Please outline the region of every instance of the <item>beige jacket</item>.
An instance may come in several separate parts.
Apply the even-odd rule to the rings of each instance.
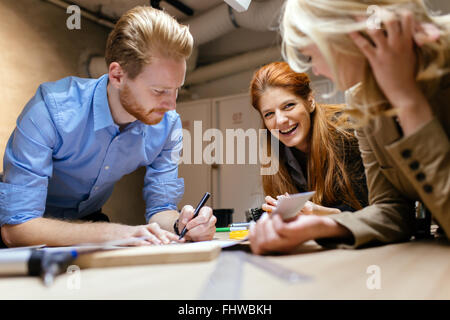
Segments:
[[[330,239],[317,241],[326,246],[334,246],[355,248],[366,245],[404,241],[408,240],[415,231],[415,201],[421,201],[431,211],[434,220],[442,227],[447,237],[450,238],[450,145],[449,141],[450,131],[450,77],[446,77],[441,82],[440,89],[430,102],[435,117],[410,136],[403,137],[394,119],[390,117],[379,117],[367,126],[358,130],[357,135],[364,164],[369,192],[369,206],[357,212],[344,212],[328,216],[346,227],[353,233],[355,242],[351,245],[340,244]]]

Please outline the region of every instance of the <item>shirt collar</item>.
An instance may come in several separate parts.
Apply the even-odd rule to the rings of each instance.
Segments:
[[[98,79],[98,82],[95,88],[93,98],[93,105],[94,127],[94,131],[97,131],[106,127],[115,125],[114,121],[112,117],[108,101],[107,93],[108,75],[109,74],[105,74]]]
[[[144,127],[145,129],[145,124],[138,120],[135,121],[127,125],[124,129],[124,131],[128,131],[132,133],[132,134],[139,135],[144,133],[145,132]]]

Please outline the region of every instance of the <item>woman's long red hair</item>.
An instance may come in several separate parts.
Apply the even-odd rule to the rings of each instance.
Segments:
[[[317,104],[311,115],[311,127],[307,169],[307,175],[308,189],[317,191],[311,200],[317,204],[326,205],[342,202],[356,209],[362,208],[351,186],[350,179],[344,164],[345,146],[357,143],[353,134],[344,128],[348,124],[348,120],[342,113],[344,105],[331,105]],[[282,88],[294,94],[307,103],[312,92],[308,75],[304,73],[295,73],[286,62],[273,62],[256,71],[250,85],[250,90],[252,106],[260,112],[260,99],[267,88]],[[284,163],[284,152],[279,152],[279,171],[273,175],[262,175],[264,193],[273,197],[281,194],[298,192],[290,176]],[[270,152],[270,135],[268,135],[267,147]]]

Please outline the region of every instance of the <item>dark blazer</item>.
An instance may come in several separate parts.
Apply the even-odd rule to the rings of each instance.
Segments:
[[[341,146],[342,153],[341,158],[344,163],[346,171],[351,181],[351,185],[356,197],[359,201],[362,207],[368,206],[368,194],[364,168],[359,149],[357,140],[355,139],[350,140],[345,139]],[[280,152],[284,152],[285,156],[285,164],[288,172],[298,192],[304,192],[309,191],[307,187],[307,155],[294,147],[289,148],[280,143],[281,148]],[[342,199],[338,193],[337,197],[339,200],[332,203],[322,203],[321,205],[332,208],[336,208],[342,211],[354,211],[358,210],[343,202]]]

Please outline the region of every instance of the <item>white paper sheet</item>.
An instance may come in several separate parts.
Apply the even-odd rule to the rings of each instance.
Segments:
[[[127,245],[138,240],[144,240],[145,236],[140,238],[133,238],[110,241],[102,243],[91,243],[81,244],[73,246],[61,247],[48,247],[40,249],[41,250],[52,252],[73,251],[74,250],[80,253],[93,251],[100,250],[109,250],[129,248],[136,248],[133,246],[128,247]],[[188,246],[206,246],[212,244],[218,245],[222,248],[229,247],[242,242],[247,239],[242,240],[215,240],[194,242],[180,243],[174,242],[167,245]]]
[[[272,213],[279,214],[285,220],[295,217],[298,213],[304,206],[309,199],[314,195],[315,191],[293,194],[288,196],[278,199],[276,208]]]

